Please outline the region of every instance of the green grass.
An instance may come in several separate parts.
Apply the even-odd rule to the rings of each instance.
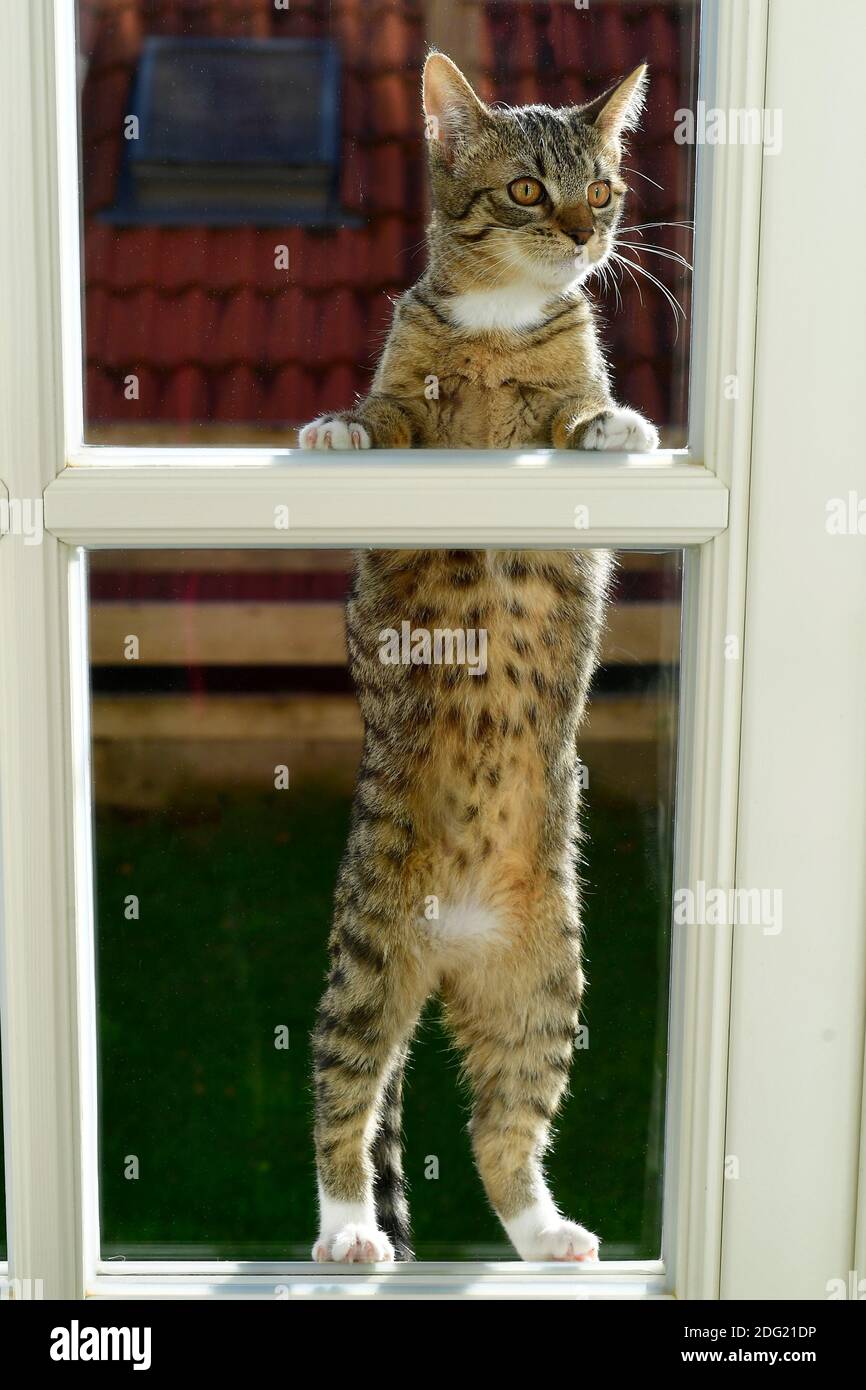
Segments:
[[[108,1257],[307,1258],[315,1229],[308,1039],[324,977],[331,894],[348,822],[348,799],[321,786],[260,799],[214,799],[209,805],[134,816],[102,811],[97,818],[98,981],[101,1090],[101,1186],[103,1249]],[[655,1257],[660,1241],[660,1172],[667,1006],[668,851],[653,814],[598,804],[588,808],[587,927],[589,1048],[576,1054],[571,1095],[562,1111],[549,1168],[558,1200],[569,1212],[603,1234],[607,1257]],[[432,1007],[425,1016],[413,1054],[406,1105],[407,1163],[416,1247],[421,1259],[510,1255],[473,1169],[466,1130],[467,1098],[458,1081],[457,1063]],[[126,920],[123,901],[132,893],[140,899],[140,920]],[[289,1050],[274,1048],[275,1028],[289,1028]],[[129,1155],[138,1159],[138,1178],[124,1176]]]

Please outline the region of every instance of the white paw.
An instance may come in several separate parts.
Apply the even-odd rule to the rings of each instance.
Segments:
[[[321,1233],[312,1251],[313,1259],[318,1262],[371,1263],[382,1262],[394,1262],[394,1249],[387,1237],[373,1226],[354,1223],[350,1223],[334,1234]]]
[[[543,1189],[535,1201],[515,1217],[503,1220],[506,1231],[520,1257],[526,1261],[565,1261],[589,1264],[598,1262],[599,1238],[576,1223],[564,1219],[557,1210],[549,1194]]]
[[[614,450],[628,452],[651,452],[659,447],[659,435],[655,427],[636,411],[626,407],[616,407],[597,416],[588,426],[581,442],[581,448],[589,450]]]
[[[598,1264],[599,1238],[578,1224],[563,1219],[537,1233],[532,1243],[531,1253],[521,1253],[524,1260],[545,1261],[561,1261],[588,1264]]]
[[[304,450],[335,450],[368,449],[372,446],[369,434],[361,423],[351,420],[347,421],[329,416],[322,416],[301,429],[299,436],[299,445]]]

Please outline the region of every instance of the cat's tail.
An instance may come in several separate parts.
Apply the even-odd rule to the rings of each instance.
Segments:
[[[406,1196],[402,1160],[402,1095],[406,1058],[405,1052],[392,1072],[386,1087],[381,1105],[379,1126],[373,1142],[371,1154],[375,1172],[374,1196],[378,1227],[388,1235],[394,1247],[397,1260],[408,1261],[415,1259],[411,1244],[409,1210]]]

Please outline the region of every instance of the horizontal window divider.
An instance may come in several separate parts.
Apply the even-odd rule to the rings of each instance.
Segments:
[[[609,454],[602,457],[557,451],[479,453],[390,451],[387,457],[317,457],[261,452],[87,450],[87,462],[70,464],[44,491],[44,519],[47,530],[67,544],[90,546],[421,546],[452,545],[661,547],[703,543],[725,531],[728,517],[728,490],[723,482],[684,452],[659,453],[650,457]]]

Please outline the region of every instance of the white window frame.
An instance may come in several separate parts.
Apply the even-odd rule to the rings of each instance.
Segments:
[[[856,720],[866,688],[866,635],[855,628],[864,547],[825,536],[821,499],[852,488],[856,390],[854,329],[830,296],[811,289],[811,320],[834,341],[832,368],[850,387],[847,441],[822,462],[818,501],[804,484],[823,446],[819,413],[797,419],[786,339],[788,281],[804,248],[781,220],[829,156],[800,114],[814,101],[815,57],[833,77],[836,120],[858,129],[857,4],[830,0],[817,23],[809,0],[704,0],[701,98],[721,108],[781,106],[799,136],[774,163],[756,146],[699,149],[691,447],[652,459],[610,455],[600,462],[573,453],[376,455],[348,463],[266,451],[92,449],[82,446],[80,276],[77,224],[76,79],[71,0],[30,0],[0,7],[0,484],[13,499],[44,499],[45,539],[36,547],[8,535],[0,539],[0,968],[9,1266],[13,1289],[39,1279],[46,1297],[348,1296],[629,1298],[820,1297],[824,1281],[851,1268],[861,1143],[865,989],[861,908],[864,794],[852,778],[821,802],[822,838],[804,854],[802,796],[790,766],[806,718],[823,757],[834,758],[841,735],[862,776],[866,737]],[[335,1277],[305,1263],[101,1262],[99,1250],[84,546],[282,545],[273,507],[289,503],[293,546],[388,544],[688,546],[676,882],[724,887],[787,884],[835,921],[830,940],[790,930],[771,947],[750,928],[674,929],[662,1259],[584,1271],[513,1264],[419,1264],[385,1275],[354,1269]],[[825,981],[847,1070],[831,1085],[831,1047],[816,1060],[784,1009],[767,1004],[775,970],[809,1016],[804,974]],[[792,701],[776,636],[817,644],[824,658]],[[843,684],[825,633],[830,594],[846,606],[852,631]],[[838,385],[817,345],[799,344],[814,382]],[[859,1188],[859,1258],[866,1263],[866,1174]],[[795,1235],[805,1185],[808,1192],[808,1260]],[[798,1117],[807,1119],[795,1157],[781,1144]],[[590,529],[574,532],[575,504],[589,505]],[[829,832],[842,834],[850,855],[839,865]],[[740,1159],[740,1179],[725,1183],[726,1154]],[[723,399],[722,383],[736,373],[738,398]],[[833,556],[833,586],[820,567]],[[773,512],[784,494],[784,526]]]

